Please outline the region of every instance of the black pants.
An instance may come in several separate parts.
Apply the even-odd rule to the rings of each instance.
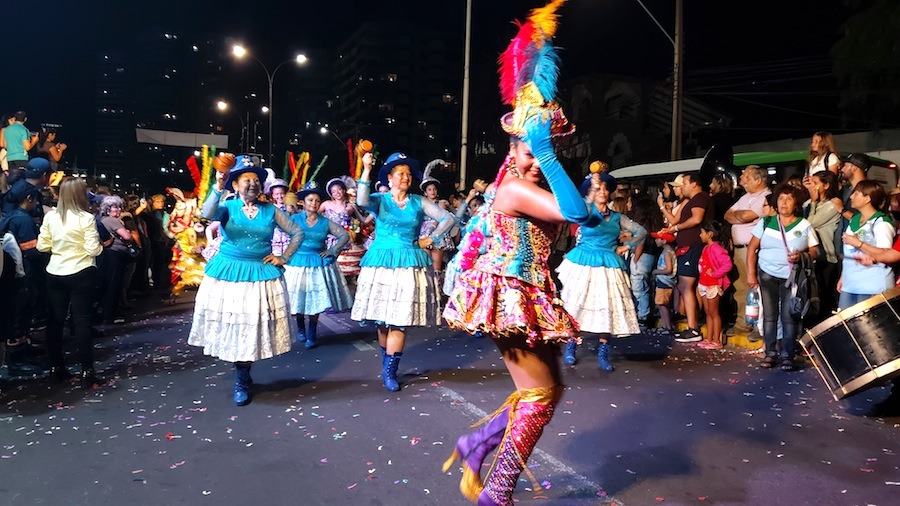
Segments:
[[[103,298],[101,302],[102,306],[102,319],[106,322],[111,322],[117,315],[122,292],[126,264],[128,260],[127,253],[109,249],[104,252],[105,282]]]
[[[96,267],[89,267],[72,275],[58,276],[47,273],[48,321],[46,339],[51,367],[63,367],[62,338],[64,325],[71,306],[71,312],[82,370],[93,368],[92,331],[91,327],[93,294],[97,272]]]
[[[151,241],[151,268],[154,287],[158,289],[170,287],[171,272],[169,269],[169,265],[172,256],[171,245],[166,241]]]

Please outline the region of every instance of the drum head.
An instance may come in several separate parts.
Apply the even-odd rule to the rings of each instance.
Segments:
[[[829,318],[809,331],[799,340],[834,396],[839,399],[883,383],[900,374],[900,289],[894,289],[872,297]]]

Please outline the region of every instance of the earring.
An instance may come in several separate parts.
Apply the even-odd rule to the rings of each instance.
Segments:
[[[514,159],[510,158],[510,160],[509,165],[507,170],[512,173],[517,177],[522,180],[524,177],[518,170],[516,165]]]

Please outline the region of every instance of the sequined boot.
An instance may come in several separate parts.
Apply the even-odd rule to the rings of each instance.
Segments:
[[[543,431],[544,426],[550,421],[562,390],[561,386],[519,390],[520,397],[517,404],[512,407],[513,413],[482,491],[479,495],[477,504],[481,506],[509,506],[513,504],[512,498],[519,476],[523,470],[528,474],[536,490],[542,489],[525,465]]]
[[[518,392],[514,392],[498,410],[473,426],[476,427],[486,421],[485,425],[477,431],[462,436],[457,440],[453,454],[443,465],[443,472],[447,472],[455,460],[460,459],[463,472],[459,487],[462,494],[471,501],[476,501],[483,488],[483,484],[480,473],[484,460],[501,442],[509,422],[511,410],[519,398]]]

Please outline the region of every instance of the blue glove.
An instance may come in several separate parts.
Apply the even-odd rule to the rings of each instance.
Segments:
[[[523,138],[530,148],[534,157],[538,160],[542,173],[547,180],[560,208],[562,216],[568,221],[589,227],[596,226],[599,222],[599,217],[589,212],[583,199],[578,190],[557,159],[552,145],[550,131],[550,122],[541,120],[540,116],[534,116],[525,121],[525,134]]]

